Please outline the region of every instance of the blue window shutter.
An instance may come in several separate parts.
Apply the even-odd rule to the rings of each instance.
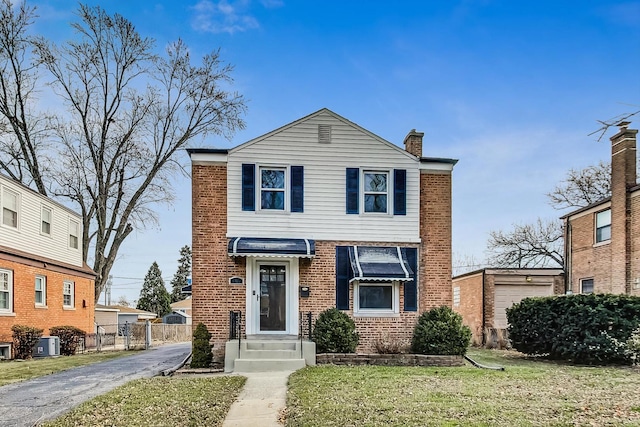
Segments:
[[[406,170],[402,169],[394,169],[394,215],[406,215]]]
[[[348,246],[336,246],[336,307],[340,310],[349,310],[349,281],[351,277],[351,266],[348,251]]]
[[[404,311],[417,311],[418,307],[417,306],[418,271],[417,258],[417,248],[402,248],[408,265],[412,272],[412,281],[408,281],[404,282]]]
[[[304,208],[304,170],[303,166],[291,166],[291,212],[303,212]]]
[[[346,214],[359,214],[359,178],[360,172],[358,168],[346,168]]]
[[[242,211],[255,211],[255,164],[242,164]]]

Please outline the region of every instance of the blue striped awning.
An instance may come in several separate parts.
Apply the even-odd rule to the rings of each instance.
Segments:
[[[353,276],[350,281],[411,281],[413,272],[409,266],[405,255],[400,247],[349,246],[349,254]]]
[[[314,240],[306,239],[266,238],[257,238],[238,237],[230,239],[228,246],[228,254],[231,256],[250,256],[273,257],[301,257],[310,258],[315,256],[315,244]]]

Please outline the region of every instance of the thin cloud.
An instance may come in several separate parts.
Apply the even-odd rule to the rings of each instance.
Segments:
[[[231,34],[256,29],[260,27],[258,20],[251,14],[252,1],[248,0],[238,0],[234,1],[224,0],[217,1],[207,0],[201,0],[192,7],[194,14],[192,22],[192,27],[197,31],[213,33],[227,33]],[[283,6],[283,1],[279,0],[260,0],[259,2],[264,8],[271,9]]]

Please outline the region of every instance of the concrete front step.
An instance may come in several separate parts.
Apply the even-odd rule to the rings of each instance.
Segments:
[[[241,358],[235,360],[233,372],[262,372],[285,371],[294,371],[305,367],[306,365],[305,359],[255,359]]]
[[[315,343],[308,341],[292,340],[294,339],[248,339],[239,341],[235,340],[227,342],[225,348],[225,372],[237,372],[286,371],[296,370],[308,365],[315,365]]]

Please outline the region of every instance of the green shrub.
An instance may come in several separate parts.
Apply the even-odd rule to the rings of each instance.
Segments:
[[[509,335],[514,348],[526,354],[545,356],[549,358],[588,364],[617,363],[631,363],[632,354],[627,347],[627,342],[640,323],[640,297],[624,295],[592,294],[530,298],[526,298],[507,310],[507,317],[509,324]]]
[[[450,308],[445,306],[440,306],[427,311],[421,314],[414,329],[412,344],[412,352],[419,354],[442,355],[465,355],[471,339],[471,329],[462,323],[462,317]]]
[[[43,333],[43,329],[36,328],[24,325],[15,325],[11,327],[13,341],[14,357],[17,359],[28,359],[32,358],[34,348],[37,344]]]
[[[210,367],[213,357],[210,342],[211,334],[203,323],[199,323],[196,328],[193,334],[193,339],[192,358],[190,366],[193,368],[206,368]]]
[[[319,316],[315,323],[313,333],[313,339],[316,344],[317,353],[354,353],[359,340],[359,336],[355,329],[355,322],[346,313],[342,312],[335,308],[324,310]]]
[[[74,326],[65,325],[67,326],[55,326],[50,328],[49,332],[51,336],[58,336],[60,340],[60,351],[61,355],[69,356],[77,354],[76,353],[80,338],[85,336],[85,331],[84,331]]]
[[[630,358],[633,363],[636,364],[640,363],[640,328],[635,329],[626,343],[628,352],[629,352]]]

